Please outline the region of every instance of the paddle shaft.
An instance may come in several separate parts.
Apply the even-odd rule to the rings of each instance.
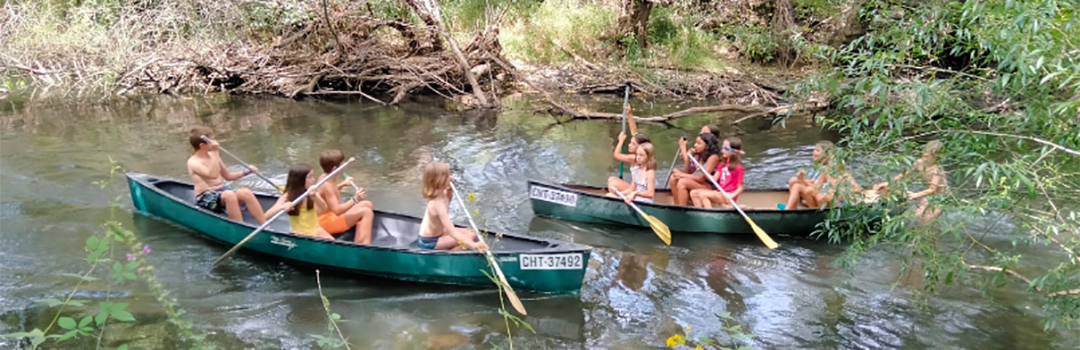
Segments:
[[[665,182],[664,187],[668,187],[668,186],[670,182],[670,177],[672,176],[674,168],[676,165],[681,151],[677,150],[674,158],[670,167],[669,172],[667,178],[665,178]]]
[[[634,201],[631,201],[626,204],[628,204],[636,211],[641,215],[644,216],[647,215],[635,205],[633,202]],[[626,201],[626,197],[624,195],[621,191],[616,190],[615,192],[619,195],[619,197]]]
[[[512,294],[513,292],[506,279],[499,265],[490,251],[491,247],[490,245],[488,250],[483,251],[494,269],[497,275],[505,286],[509,298],[517,299],[516,294]],[[478,238],[481,242],[486,244],[481,233],[464,203],[451,180],[450,184],[453,194],[458,203],[464,211],[472,229],[476,232]],[[512,300],[512,303],[516,310],[519,307],[521,308],[518,311],[524,315],[526,313],[523,306],[520,306],[520,300]]]
[[[715,180],[711,174],[703,168],[703,166],[692,156],[689,157],[699,169],[701,169],[703,174],[705,174],[708,179],[729,201],[736,210],[745,218],[749,221],[749,218],[735,202],[729,194],[721,188],[721,187]]]
[[[624,95],[624,102],[622,110],[622,133],[625,134],[627,125],[627,120],[626,107],[628,104],[628,100],[631,86],[629,82],[627,82]],[[619,178],[622,179],[623,177],[623,163],[624,162],[620,161],[619,166]]]
[[[218,265],[219,262],[237,250],[244,244],[252,238],[258,233],[262,231],[272,223],[279,217],[287,211],[285,210],[281,210],[264,223],[232,248],[213,262],[212,268]],[[356,158],[351,158],[343,163],[328,176],[317,182],[314,186],[317,188],[341,171],[345,168],[345,166],[352,162]],[[291,202],[292,207],[298,205],[309,195],[309,191],[305,189],[305,192]]]
[[[358,192],[360,191],[358,186],[354,183],[350,182],[350,186],[354,189],[354,191]],[[351,177],[346,173],[343,173],[343,175],[347,178]]]
[[[246,168],[251,169],[252,167],[224,148],[219,145],[218,148],[223,152],[232,158]],[[258,172],[254,172],[252,173],[272,186],[272,187],[277,188],[277,185],[267,178]],[[211,141],[207,136],[203,135],[201,137],[204,141],[209,142]]]

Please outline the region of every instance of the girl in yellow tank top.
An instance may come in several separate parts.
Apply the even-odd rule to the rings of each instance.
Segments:
[[[265,212],[266,221],[279,211],[286,210],[290,223],[290,230],[295,234],[310,236],[333,240],[332,236],[319,226],[317,212],[324,212],[328,210],[327,204],[313,187],[316,181],[311,166],[303,163],[299,163],[292,166],[289,170],[285,192],[271,208]],[[302,203],[294,208],[290,203],[305,192],[305,190],[309,190],[309,194]]]

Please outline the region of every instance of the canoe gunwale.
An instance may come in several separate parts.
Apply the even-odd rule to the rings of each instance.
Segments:
[[[582,188],[597,190],[606,190],[606,187],[601,187],[589,185],[569,184],[558,184],[539,180],[529,179],[527,184],[554,188],[560,190],[566,191],[596,199],[618,202],[624,202],[621,199],[604,196],[577,189]],[[730,214],[738,216],[738,211],[734,209],[712,208],[709,209],[690,206],[681,206],[664,204],[641,202],[633,202],[640,207],[651,207],[662,210],[666,210],[682,212],[699,212],[717,214]],[[751,208],[742,210],[748,214],[753,213],[812,213],[817,214],[830,212],[832,208],[803,208],[790,210],[770,209]],[[756,189],[752,191],[788,191],[788,189]],[[670,192],[670,189],[656,189],[657,192]],[[578,188],[568,187],[573,186]]]
[[[308,241],[318,244],[333,244],[360,250],[381,250],[420,255],[483,256],[481,253],[471,250],[463,250],[455,251],[422,249],[418,247],[394,247],[360,244],[353,242],[337,240],[328,240],[265,228],[264,231],[291,239],[299,239]],[[170,178],[129,171],[125,173],[129,180],[138,183],[141,187],[151,190],[158,195],[185,206],[196,210],[205,217],[225,222],[231,225],[238,225],[249,228],[252,232],[259,227],[250,223],[235,221],[200,207],[189,201],[180,198],[154,185],[160,182],[172,182],[190,186],[190,183]],[[493,250],[492,254],[496,256],[515,256],[521,254],[539,254],[582,253],[591,252],[594,248],[579,243],[538,238],[507,233],[499,233],[491,231],[484,231],[491,235],[502,235],[502,239],[507,239],[551,245],[551,247],[529,250]],[[387,211],[375,210],[376,215],[396,220],[409,221],[421,221],[421,218]],[[194,230],[202,236],[228,244],[235,244],[215,237],[212,235]],[[252,191],[258,196],[275,198],[279,195],[258,191]],[[138,213],[150,216],[157,216],[135,209]],[[150,182],[150,178],[156,181]]]

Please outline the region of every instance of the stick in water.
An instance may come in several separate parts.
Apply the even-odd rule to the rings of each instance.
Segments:
[[[219,145],[218,148],[223,152],[232,158],[246,168],[251,169],[252,167],[224,148]],[[258,172],[253,172],[253,174],[268,183],[281,192],[283,192],[283,187],[280,187],[264,176]],[[211,141],[207,136],[203,135],[201,137],[204,141],[209,142]]]
[[[236,251],[244,244],[252,238],[258,233],[262,231],[277,219],[281,215],[287,211],[281,210],[232,248],[214,261],[211,268],[216,267],[223,259]],[[317,182],[314,186],[317,188],[341,171],[350,163],[355,160],[355,158],[351,158],[342,164],[328,176]],[[298,205],[309,195],[309,191],[305,189],[305,192],[291,202],[292,207]]]
[[[490,251],[491,245],[489,249],[484,251],[487,258],[494,269],[496,274],[514,309],[522,315],[527,315],[525,308],[518,297],[509,284],[499,265],[493,256]],[[451,180],[450,185],[454,195],[458,203],[465,212],[471,226],[477,234],[478,239],[486,244],[483,239],[481,232],[478,228],[456,189]]]

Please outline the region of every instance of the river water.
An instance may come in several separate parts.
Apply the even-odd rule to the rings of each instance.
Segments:
[[[184,163],[189,151],[185,135],[193,125],[206,125],[215,129],[223,146],[280,182],[292,161],[316,163],[319,151],[335,147],[358,159],[348,171],[367,190],[369,198],[382,210],[421,216],[420,165],[435,158],[452,160],[461,191],[476,193],[480,225],[496,230],[578,242],[595,247],[580,294],[556,296],[521,293],[535,332],[513,331],[515,349],[661,349],[670,335],[727,339],[716,314],[729,312],[746,331],[759,336],[748,343],[766,349],[1036,349],[1075,348],[1080,340],[1074,332],[1044,332],[1039,322],[1040,302],[1010,283],[987,300],[974,288],[953,287],[935,294],[925,293],[920,273],[901,274],[901,258],[886,252],[871,252],[851,270],[832,266],[846,247],[804,237],[774,237],[782,246],[770,252],[752,236],[676,235],[671,246],[664,246],[649,230],[599,226],[534,218],[526,195],[526,178],[599,185],[618,170],[610,154],[621,125],[615,122],[591,121],[558,124],[547,114],[537,114],[527,97],[510,97],[500,113],[447,112],[436,98],[412,100],[395,107],[380,107],[358,101],[298,101],[264,98],[191,98],[148,97],[104,104],[27,103],[10,98],[0,105],[0,334],[46,327],[56,311],[32,300],[64,297],[76,281],[61,274],[86,271],[84,242],[110,218],[109,195],[90,182],[108,179],[109,156],[124,169],[186,180]],[[115,216],[153,250],[148,257],[160,281],[189,313],[185,317],[219,349],[313,349],[311,334],[327,335],[325,314],[318,296],[314,269],[241,252],[212,272],[209,263],[229,248],[203,239],[191,231],[133,213],[122,175],[112,187],[121,197]],[[509,345],[495,290],[409,283],[322,271],[322,287],[334,310],[347,320],[341,328],[355,349],[467,349]],[[792,120],[784,127],[757,120],[723,132],[743,137],[748,188],[781,188],[797,168],[806,165],[815,140],[836,138],[801,120]],[[85,284],[76,298],[127,302],[138,323],[113,325],[102,344],[151,349],[185,349],[148,287],[131,281],[108,292],[101,281]],[[667,171],[679,136],[692,135],[705,123],[724,125],[740,116],[722,114],[676,119],[674,126],[641,125],[658,146],[659,167]],[[616,97],[573,97],[586,109],[618,111]],[[639,100],[634,107],[639,114],[663,113],[689,106]],[[93,348],[94,340],[80,338],[46,348]],[[0,349],[26,347],[16,340],[0,339]],[[266,189],[253,176],[241,183]],[[977,228],[991,233],[1001,227],[987,224]],[[76,308],[67,314],[81,315],[93,311]]]

